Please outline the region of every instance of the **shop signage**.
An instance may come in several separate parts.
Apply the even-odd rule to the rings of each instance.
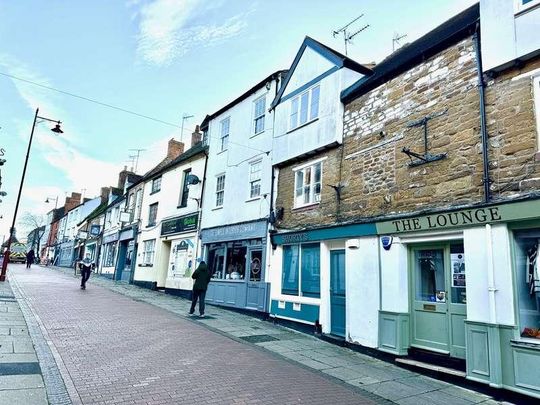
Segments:
[[[104,236],[103,238],[103,242],[104,244],[113,242],[118,240],[119,234],[120,233],[116,232],[115,233],[108,235]]]
[[[91,225],[90,231],[90,235],[93,237],[95,237],[99,235],[100,231],[100,225],[96,225]]]
[[[196,230],[198,223],[198,213],[192,214],[167,220],[162,222],[161,232],[161,236],[179,233],[189,231]]]
[[[226,241],[247,239],[256,238],[263,238],[266,236],[267,228],[267,221],[256,221],[258,222],[253,222],[220,227],[208,229],[203,229],[201,232],[201,238],[204,244],[209,243]]]
[[[129,229],[121,231],[119,238],[120,241],[123,241],[128,240],[133,238],[133,229]]]
[[[309,241],[309,234],[306,232],[302,232],[304,233],[300,233],[284,234],[282,236],[282,243],[286,244],[295,243],[299,243]]]

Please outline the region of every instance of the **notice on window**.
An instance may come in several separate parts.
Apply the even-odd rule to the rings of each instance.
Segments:
[[[466,288],[466,279],[464,257],[464,253],[452,253],[451,256],[452,280],[452,287],[461,288]]]

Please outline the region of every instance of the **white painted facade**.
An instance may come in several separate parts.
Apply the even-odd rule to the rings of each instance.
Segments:
[[[134,281],[139,282],[155,283],[158,287],[171,289],[192,290],[192,281],[190,277],[201,249],[198,236],[198,229],[161,236],[163,222],[180,217],[198,214],[201,197],[206,158],[204,149],[199,145],[200,152],[167,169],[160,174],[150,177],[134,190],[134,195],[140,189],[142,193],[141,210],[135,202],[135,215],[140,214],[137,254],[135,268]],[[188,186],[188,197],[185,206],[181,206],[182,193],[184,188],[185,171],[189,171],[200,179],[199,183]],[[144,261],[145,242],[155,240],[153,258],[150,263]],[[154,224],[149,224],[150,205],[158,204],[156,220]],[[152,193],[152,182],[156,177],[161,177],[161,187],[159,191]],[[179,252],[178,245],[185,240],[189,247],[186,251]],[[191,149],[183,154],[190,153]]]
[[[525,58],[533,53],[537,53],[540,47],[540,1],[536,0],[525,2],[521,0],[480,0],[481,31],[481,45],[484,71],[507,66],[520,58]]]
[[[118,238],[121,227],[120,214],[124,209],[125,205],[125,197],[118,197],[111,193],[110,198],[109,196],[110,205],[105,212],[103,226],[103,235],[99,262],[98,265],[98,273],[108,275],[113,275],[115,271],[118,253]]]

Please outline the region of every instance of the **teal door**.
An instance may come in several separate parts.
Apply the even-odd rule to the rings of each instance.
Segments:
[[[330,256],[331,263],[330,270],[330,283],[331,325],[331,334],[344,337],[346,332],[346,300],[345,267],[345,250],[332,250]]]
[[[465,358],[465,336],[464,321],[466,317],[466,285],[463,248],[463,243],[430,246],[411,249],[412,272],[411,276],[412,286],[411,296],[412,300],[412,346],[447,354],[459,358]]]

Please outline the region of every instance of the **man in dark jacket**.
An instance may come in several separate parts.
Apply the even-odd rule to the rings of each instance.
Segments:
[[[79,262],[79,267],[81,271],[81,289],[85,290],[86,288],[86,283],[88,280],[90,276],[92,268],[95,267],[94,262],[90,259],[90,255],[91,254],[87,253],[84,259]]]
[[[33,249],[30,249],[26,256],[26,268],[29,269],[30,269],[35,260],[35,253]]]
[[[205,262],[201,261],[199,265],[193,274],[191,278],[195,280],[192,293],[192,304],[189,313],[191,315],[194,313],[196,304],[198,299],[200,299],[199,304],[199,311],[200,317],[204,317],[205,303],[205,297],[208,284],[210,282],[211,276],[210,272]]]

